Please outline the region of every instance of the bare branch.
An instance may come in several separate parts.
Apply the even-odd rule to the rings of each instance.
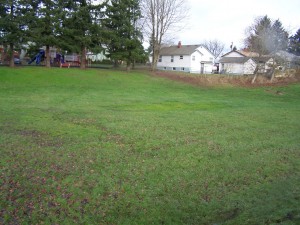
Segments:
[[[155,70],[160,48],[162,43],[166,41],[173,32],[177,32],[184,28],[184,21],[188,18],[189,12],[187,5],[186,0],[141,0],[141,6],[143,17],[143,28],[145,36],[149,39],[153,54],[152,61],[152,69]]]
[[[216,58],[218,58],[220,56],[224,49],[225,45],[225,44],[220,41],[216,39],[212,40],[208,40],[208,41],[206,40],[202,43],[204,47],[205,46],[215,57]]]

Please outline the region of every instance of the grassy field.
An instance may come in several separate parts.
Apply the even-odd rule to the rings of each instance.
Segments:
[[[13,69],[0,66],[0,224],[179,224],[300,224],[300,84],[277,87],[242,88],[234,87],[197,87],[137,72],[128,73],[108,70],[50,69],[32,67]]]

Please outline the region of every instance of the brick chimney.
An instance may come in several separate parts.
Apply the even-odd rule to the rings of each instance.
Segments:
[[[178,44],[178,48],[181,48],[182,46],[181,41],[179,41]]]

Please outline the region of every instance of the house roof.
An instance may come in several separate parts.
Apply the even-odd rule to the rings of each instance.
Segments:
[[[269,61],[272,57],[270,56],[263,56],[261,57],[254,57],[251,59],[256,60],[254,61],[261,63],[259,62],[265,63]]]
[[[234,52],[239,54],[244,57],[245,57],[247,56],[242,53],[236,50],[233,50],[229,52],[221,56],[221,57],[225,57],[230,54]],[[234,57],[229,57],[232,58]]]
[[[299,62],[300,60],[300,56],[295,55],[286,51],[281,51],[283,50],[276,52],[274,55],[281,58],[287,60],[285,61],[295,62]]]
[[[177,55],[190,55],[196,51],[197,51],[197,47],[198,48],[202,45],[181,45],[181,47],[178,47],[178,45],[174,46],[166,47],[161,48],[160,53],[160,55],[164,56]]]
[[[259,57],[259,53],[245,50],[239,50],[238,52],[244,55],[244,56],[251,57]]]
[[[243,63],[247,62],[250,58],[251,57],[224,57],[220,59],[219,62],[220,63]]]
[[[250,59],[251,59],[257,63],[265,63],[273,57],[270,56],[266,56],[262,57],[224,57],[219,60],[219,63],[244,63],[248,61]]]

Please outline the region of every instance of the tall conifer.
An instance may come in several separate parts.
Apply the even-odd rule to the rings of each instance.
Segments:
[[[93,1],[89,0],[75,0],[73,1],[65,1],[64,9],[65,15],[61,25],[61,46],[69,51],[76,52],[81,54],[81,62],[80,66],[82,69],[86,68],[86,53],[88,49],[96,53],[101,50],[101,22],[103,15],[103,3],[99,4],[92,4]]]
[[[14,52],[16,48],[20,48],[21,44],[24,42],[26,34],[26,24],[23,18],[25,9],[23,5],[21,0],[0,0],[0,44],[3,45],[6,52],[10,57],[9,63],[10,67],[14,67]],[[6,56],[2,57],[3,58]]]
[[[145,52],[141,43],[142,35],[137,24],[141,16],[141,13],[138,0],[111,0],[106,9],[106,18],[103,23],[105,29],[106,41],[109,54],[110,58],[115,61],[116,66],[118,61],[125,61],[127,65],[127,70],[129,70],[132,64],[137,60],[141,59],[145,56]]]

